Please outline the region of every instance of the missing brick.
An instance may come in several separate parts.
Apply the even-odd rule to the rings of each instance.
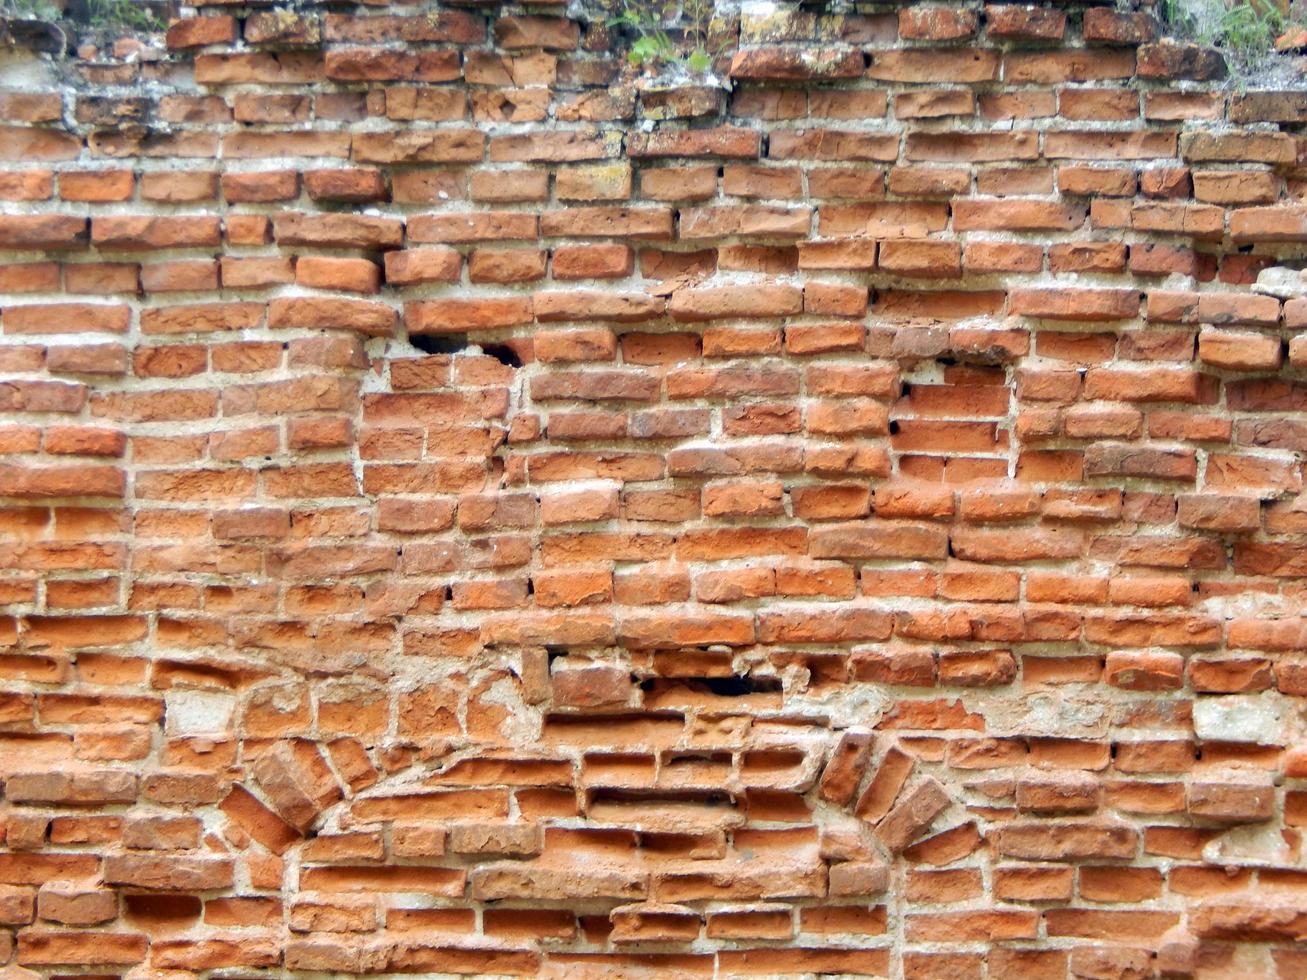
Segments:
[[[464,352],[471,344],[467,333],[446,333],[442,334],[419,334],[410,336],[409,340],[413,346],[427,354],[452,354]]]

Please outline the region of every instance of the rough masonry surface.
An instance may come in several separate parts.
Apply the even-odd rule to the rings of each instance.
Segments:
[[[126,39],[64,59],[13,46],[0,53],[0,965],[0,979],[451,973],[583,977],[805,975],[1011,980],[1307,977],[1307,656],[1307,499],[1307,287],[1297,272],[1307,246],[1307,93],[1227,87],[1218,54],[1161,38],[1149,12],[1102,6],[875,6],[835,13],[757,4],[717,18],[715,74],[674,79],[633,71],[603,20],[553,5],[340,3],[277,10],[214,0],[170,26],[165,45]]]

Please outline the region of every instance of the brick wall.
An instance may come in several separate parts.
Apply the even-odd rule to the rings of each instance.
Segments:
[[[832,973],[922,978],[1304,977],[1307,933],[1307,714],[1307,507],[1298,503],[1307,443],[1307,289],[1291,267],[1307,245],[1306,94],[1228,88],[1219,56],[1158,38],[1150,15],[1107,7],[883,6],[839,16],[768,7],[721,19],[723,84],[664,83],[625,67],[603,25],[553,7],[371,5],[287,12],[217,4],[171,26],[165,47],[128,39],[59,60],[11,48],[0,60],[0,603],[0,978],[304,971],[642,976]]]

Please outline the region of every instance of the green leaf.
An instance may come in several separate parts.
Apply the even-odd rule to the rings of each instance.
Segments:
[[[640,65],[655,59],[659,52],[659,46],[657,40],[651,36],[645,36],[637,39],[633,42],[629,54],[629,58],[633,64]]]

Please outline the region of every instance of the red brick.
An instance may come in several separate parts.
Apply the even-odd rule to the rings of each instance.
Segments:
[[[1021,6],[988,4],[985,9],[988,37],[1027,41],[1056,41],[1062,39],[1066,26],[1066,15],[1061,11]]]
[[[337,12],[205,9],[172,25],[164,61],[130,37],[67,55],[82,94],[56,82],[1,92],[0,262],[0,538],[0,756],[7,810],[0,822],[0,962],[65,973],[240,971],[553,973],[1178,976],[1231,969],[1301,975],[1293,845],[1307,820],[1304,753],[1284,745],[1290,700],[1306,694],[1301,547],[1307,300],[1264,293],[1263,269],[1291,285],[1305,217],[1297,135],[1307,103],[1289,88],[1228,92],[1218,53],[1161,34],[1152,12],[995,4],[736,17],[713,68],[736,88],[622,68],[630,33],[560,9]]]

